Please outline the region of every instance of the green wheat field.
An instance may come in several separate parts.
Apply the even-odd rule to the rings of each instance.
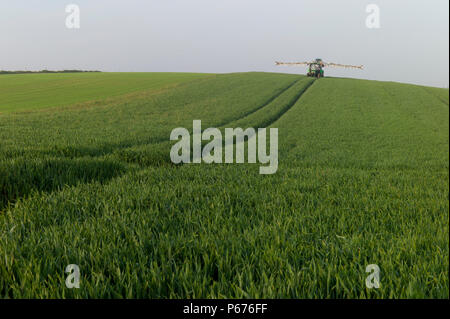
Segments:
[[[153,73],[89,73],[0,75],[0,298],[449,298],[449,90],[397,83],[337,78],[312,79],[301,75],[250,72],[226,74]],[[193,119],[202,120],[202,127],[279,128],[279,169],[274,175],[259,175],[259,164],[171,164],[169,133],[178,126],[192,130]],[[65,284],[67,264],[77,264],[81,272],[80,289],[68,289]],[[380,266],[380,289],[366,288],[366,267],[369,263]]]

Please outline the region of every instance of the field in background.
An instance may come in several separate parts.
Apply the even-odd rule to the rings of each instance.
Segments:
[[[259,298],[449,298],[449,121],[448,90],[385,82],[327,78],[316,80],[297,75],[260,73],[243,73],[186,77],[172,74],[171,83],[184,82],[160,91],[160,74],[147,74],[148,88],[118,96],[108,96],[108,91],[117,93],[115,81],[97,83],[107,99],[90,102],[100,97],[94,93],[83,101],[75,92],[72,97],[77,105],[45,112],[0,113],[0,297],[46,297]],[[276,175],[259,176],[259,164],[187,165],[175,166],[170,161],[170,131],[176,127],[192,128],[192,119],[202,119],[202,127],[278,127],[280,164]],[[14,106],[3,106],[11,111],[30,109],[37,100],[43,108],[51,90],[38,80],[42,89],[27,92],[11,84],[10,90],[22,93],[22,101]],[[82,276],[80,289],[65,289],[65,267],[69,264],[79,264]],[[367,264],[378,264],[381,269],[381,288],[369,290],[365,286]],[[33,87],[31,75],[16,75]]]
[[[0,113],[13,112],[71,105],[77,103],[114,97],[128,93],[146,90],[156,90],[195,79],[206,77],[209,74],[183,73],[71,73],[41,74],[8,74],[0,76]]]

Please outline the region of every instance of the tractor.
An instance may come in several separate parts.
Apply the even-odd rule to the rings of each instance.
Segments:
[[[276,62],[275,61],[276,65],[303,66],[308,66],[308,70],[307,75],[309,77],[313,77],[320,78],[324,77],[324,72],[323,68],[328,66],[333,67],[353,68],[356,69],[363,69],[362,65],[358,66],[352,65],[348,65],[333,63],[326,63],[322,61],[323,60],[318,58],[310,62]]]
[[[320,78],[324,76],[324,69],[323,71],[324,64],[321,59],[316,59],[315,61],[310,63],[308,67],[308,71],[307,76],[309,77],[313,77]]]

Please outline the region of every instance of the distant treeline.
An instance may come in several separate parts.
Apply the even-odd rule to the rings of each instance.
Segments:
[[[102,72],[100,71],[95,71],[97,70],[92,71],[76,70],[67,70],[53,71],[49,70],[33,71],[10,71],[0,70],[0,74],[20,74],[39,73],[72,73],[91,72]]]

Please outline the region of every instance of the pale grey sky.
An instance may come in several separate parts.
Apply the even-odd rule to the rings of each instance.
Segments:
[[[326,61],[348,64],[364,64],[364,71],[354,70],[326,69],[326,75],[404,82],[443,87],[449,87],[449,0],[156,0],[0,0],[0,69],[12,70],[67,69],[98,69],[104,71],[238,72],[255,71],[305,73],[305,67],[275,67],[274,61],[304,61],[319,57]],[[67,29],[65,6],[72,3],[80,5],[80,29]],[[380,29],[366,28],[366,5],[374,3],[380,7]]]

